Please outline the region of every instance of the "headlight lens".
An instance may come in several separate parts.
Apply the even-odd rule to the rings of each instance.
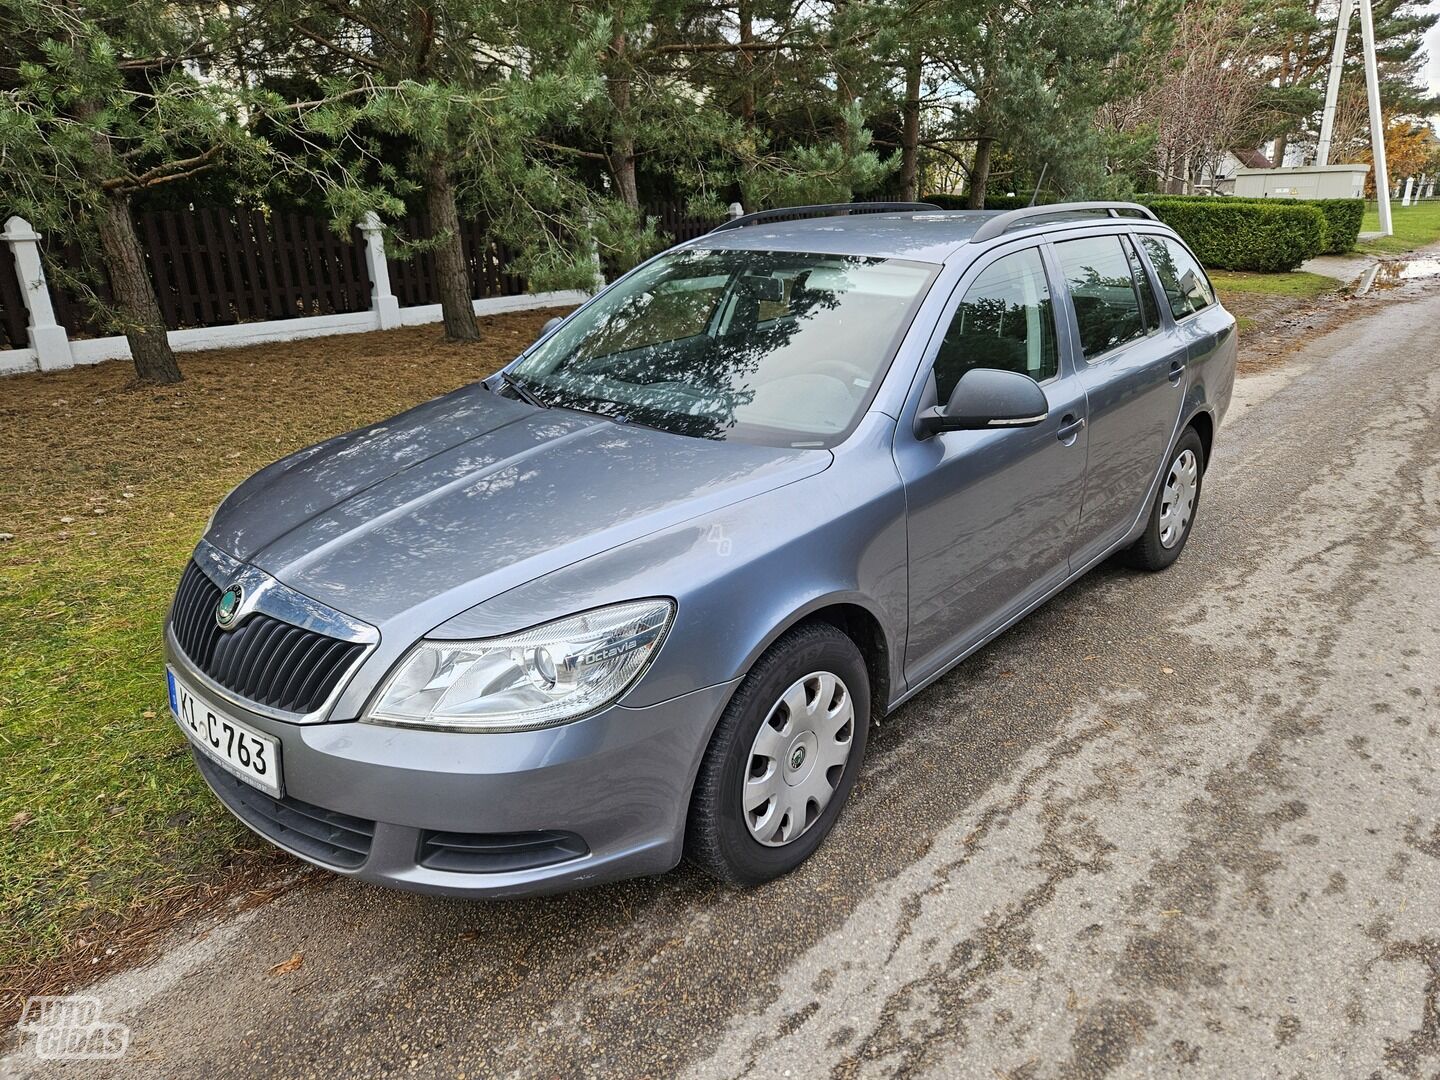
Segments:
[[[365,718],[374,722],[469,732],[521,731],[557,725],[583,716],[618,698],[639,676],[659,646],[671,622],[675,605],[667,599],[651,599],[598,608],[505,637],[473,641],[421,641],[399,662],[380,689]]]

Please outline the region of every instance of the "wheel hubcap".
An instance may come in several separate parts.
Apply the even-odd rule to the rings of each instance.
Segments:
[[[1159,522],[1159,537],[1161,545],[1167,549],[1175,546],[1184,535],[1193,515],[1198,485],[1198,459],[1194,452],[1187,448],[1180,453],[1172,463],[1163,489]]]
[[[831,672],[814,672],[796,681],[782,694],[760,726],[751,747],[742,789],[742,806],[748,830],[757,841],[768,846],[782,846],[793,841],[810,828],[826,808],[840,782],[850,755],[854,733],[854,707],[847,685]]]

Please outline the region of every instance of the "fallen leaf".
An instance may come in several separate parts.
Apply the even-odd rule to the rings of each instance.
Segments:
[[[1161,666],[1162,673],[1167,674],[1174,674],[1174,668],[1166,666]]]
[[[28,811],[19,811],[10,819],[9,824],[12,831],[18,831],[33,819],[33,814]]]
[[[73,516],[69,515],[65,515],[59,519],[60,523],[65,524],[72,524],[75,520]]]
[[[290,959],[277,964],[269,969],[269,976],[277,976],[291,973],[299,969],[303,964],[304,960],[303,953],[296,951]]]
[[[142,714],[142,719],[154,719],[156,715],[155,710],[145,710]]]

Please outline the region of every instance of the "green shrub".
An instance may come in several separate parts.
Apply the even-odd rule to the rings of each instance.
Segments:
[[[1329,254],[1339,254],[1352,251],[1357,244],[1365,209],[1365,200],[1358,198],[1341,198],[1310,201],[1325,215],[1327,230],[1327,242],[1323,252]]]
[[[1141,201],[1148,202],[1158,200],[1239,203],[1264,203],[1273,205],[1310,206],[1317,208],[1325,218],[1325,241],[1320,253],[1339,254],[1352,251],[1357,243],[1365,207],[1364,200],[1355,198],[1304,200],[1285,197],[1258,197],[1187,195],[1143,196]]]
[[[1145,200],[1161,220],[1176,230],[1205,266],[1223,269],[1271,272],[1294,270],[1305,260],[1322,252],[1327,247],[1326,218],[1319,208],[1305,201],[1245,200],[1223,197],[1184,198],[1152,197]]]

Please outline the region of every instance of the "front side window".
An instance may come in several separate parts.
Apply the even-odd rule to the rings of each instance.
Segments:
[[[1074,306],[1082,347],[1086,358],[1090,359],[1145,334],[1145,327],[1130,265],[1119,236],[1109,235],[1059,242],[1055,246]]]
[[[1058,359],[1052,303],[1041,255],[1033,248],[1002,257],[984,269],[965,294],[945,334],[934,364],[938,402],[945,402],[965,372],[974,368],[995,368],[1018,372],[1041,382],[1058,374]]]
[[[1177,320],[1213,304],[1215,300],[1213,288],[1198,263],[1183,246],[1167,238],[1153,235],[1141,235],[1141,241],[1164,291],[1173,314]]]
[[[686,249],[662,256],[620,282],[536,348],[511,370],[545,402],[626,419],[685,435],[783,446],[825,447],[841,440],[859,419],[937,269],[932,265],[899,260],[804,253]]]

